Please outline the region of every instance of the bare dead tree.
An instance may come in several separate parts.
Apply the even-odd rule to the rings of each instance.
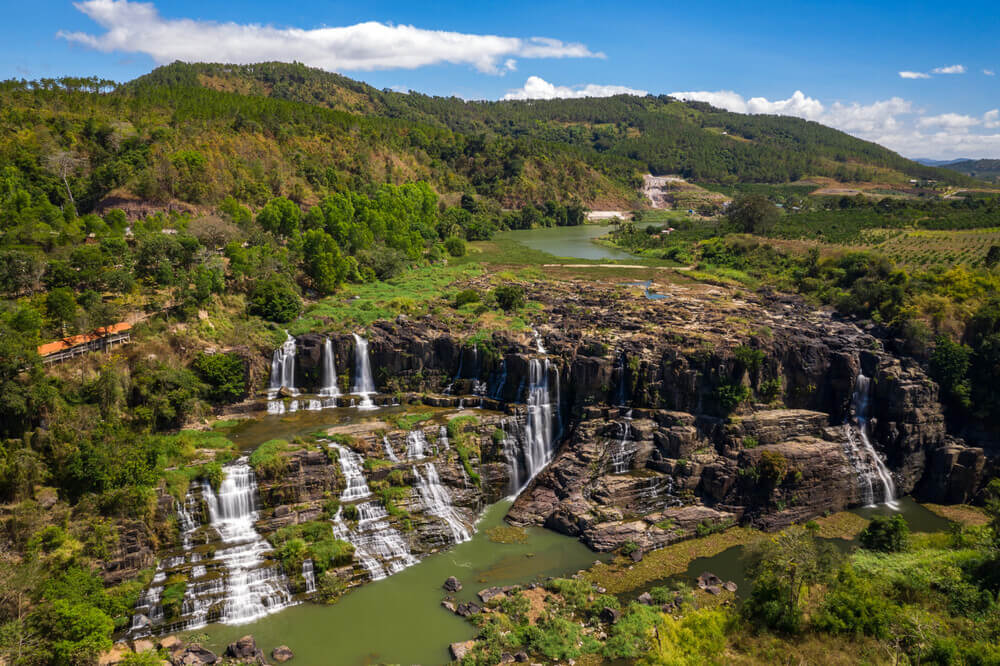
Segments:
[[[58,150],[47,157],[48,167],[62,179],[68,196],[71,203],[75,205],[75,201],[72,194],[68,181],[68,175],[74,172],[80,165],[82,160],[69,151],[63,150]]]

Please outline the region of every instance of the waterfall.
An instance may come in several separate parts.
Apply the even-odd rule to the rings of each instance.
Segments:
[[[527,401],[528,414],[525,429],[526,442],[522,454],[527,475],[526,484],[549,462],[553,453],[554,438],[553,433],[553,408],[549,388],[549,376],[550,365],[549,360],[531,359],[529,365],[529,385]]]
[[[521,434],[519,425],[516,420],[504,418],[501,422],[501,428],[504,433],[504,438],[502,444],[502,450],[511,471],[510,486],[510,492],[512,496],[517,494],[524,485],[522,473],[522,464],[520,455],[521,445],[518,435]]]
[[[412,468],[417,482],[417,487],[422,500],[429,513],[444,520],[451,532],[454,543],[460,543],[471,539],[471,535],[462,522],[452,503],[450,495],[441,483],[435,465],[427,462],[424,466],[425,476],[421,475],[416,465]]]
[[[318,394],[322,397],[336,397],[340,395],[337,385],[337,379],[332,341],[328,337],[324,343],[323,352],[322,385]]]
[[[283,387],[293,395],[299,394],[295,387],[295,373],[296,339],[286,332],[286,341],[273,352],[272,365],[268,392],[269,398],[273,399]]]
[[[368,351],[368,341],[357,334],[354,334],[355,344],[355,378],[352,393],[361,396],[361,400],[358,405],[358,409],[376,409],[376,407],[370,397],[376,393],[375,385],[372,376]]]
[[[302,575],[305,583],[306,593],[312,593],[316,591],[316,583],[313,563],[312,559],[305,559],[302,564]]]
[[[544,346],[541,336],[538,331],[532,328],[532,333],[534,337],[536,345],[536,350],[538,354],[543,355],[548,354]]]
[[[270,546],[256,531],[254,524],[257,518],[256,503],[257,487],[253,472],[245,458],[224,467],[224,479],[216,496],[208,482],[203,482],[202,493],[207,505],[211,524],[227,547],[218,549],[213,557],[222,564],[226,572],[225,587],[225,598],[219,621],[228,624],[240,624],[258,619],[293,604],[287,582],[279,567],[264,557],[273,551]]]
[[[858,478],[862,502],[868,505],[875,505],[875,481],[881,484],[883,503],[894,509],[898,508],[898,504],[895,500],[896,488],[889,470],[870,442],[868,434],[868,420],[871,392],[871,380],[860,372],[856,379],[852,402],[854,422],[845,424],[845,453],[854,468]]]
[[[427,456],[428,443],[425,435],[421,429],[410,431],[407,435],[407,445],[405,453],[406,460],[418,460]]]
[[[439,452],[444,451],[448,451],[450,448],[450,444],[448,436],[447,427],[442,425],[439,430],[437,441],[437,445]]]
[[[383,446],[384,450],[387,455],[388,459],[392,462],[399,462],[399,458],[395,454],[393,450],[390,442],[387,436],[383,436]]]
[[[496,389],[491,396],[494,399],[498,400],[502,399],[507,377],[506,359],[501,359],[500,374]]]
[[[359,454],[348,448],[337,444],[330,444],[330,446],[338,451],[340,467],[345,478],[346,486],[341,495],[341,501],[352,501],[372,495],[363,473],[363,459]]]
[[[340,508],[333,521],[333,533],[336,538],[350,542],[355,548],[355,555],[372,580],[380,580],[416,563],[416,559],[410,552],[401,534],[386,521],[387,514],[380,504],[370,502],[357,506],[360,518],[356,530],[350,531],[343,520]]]
[[[634,448],[629,446],[629,438],[631,434],[631,426],[629,420],[627,419],[621,423],[621,436],[610,456],[611,468],[613,474],[622,474],[630,470],[631,464],[631,459],[635,452]]]
[[[617,377],[615,396],[615,406],[625,406],[627,401],[626,388],[626,360],[625,353],[623,350],[619,355],[613,371]]]

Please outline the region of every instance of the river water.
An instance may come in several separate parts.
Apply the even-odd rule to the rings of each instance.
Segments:
[[[288,645],[296,654],[295,663],[344,665],[392,663],[448,663],[447,644],[473,638],[477,628],[439,605],[447,593],[440,587],[447,577],[454,575],[465,585],[455,596],[459,601],[472,601],[479,590],[490,586],[529,582],[543,577],[569,575],[600,558],[575,539],[540,528],[527,528],[525,544],[494,543],[487,537],[488,528],[500,526],[511,502],[505,501],[490,506],[481,519],[472,540],[435,555],[389,578],[354,589],[333,605],[302,604],[244,626],[212,625],[200,631],[209,636],[206,646],[221,652],[226,644],[245,634],[253,634],[266,656],[277,645]]]
[[[535,250],[543,251],[558,257],[594,260],[635,260],[636,256],[625,251],[596,243],[594,240],[611,232],[616,227],[606,224],[586,224],[575,226],[549,227],[506,231],[496,234],[497,239],[513,240]],[[638,223],[638,227],[653,223]]]

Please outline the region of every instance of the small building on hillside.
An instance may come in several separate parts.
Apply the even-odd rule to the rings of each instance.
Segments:
[[[131,323],[120,322],[106,327],[100,327],[89,333],[72,336],[63,339],[38,346],[37,351],[45,364],[57,363],[72,358],[81,354],[113,348],[116,344],[121,345],[127,344],[131,341],[130,336]]]

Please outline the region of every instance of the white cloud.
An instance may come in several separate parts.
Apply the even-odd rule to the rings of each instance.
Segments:
[[[966,129],[978,125],[981,121],[974,117],[968,115],[955,113],[947,113],[938,115],[920,118],[917,122],[917,127],[939,127],[951,129]]]
[[[622,94],[642,96],[648,95],[647,91],[634,89],[623,86],[611,85],[588,84],[579,86],[557,86],[537,76],[529,76],[522,88],[511,90],[504,95],[503,100],[549,99],[563,98],[605,97]]]
[[[670,93],[670,96],[680,100],[705,102],[719,108],[738,113],[748,113],[749,111],[746,101],[743,96],[733,91],[689,91],[687,92],[676,92]]]
[[[991,76],[995,76],[995,71],[993,70],[984,68],[982,71],[984,75]]]
[[[944,66],[935,68],[931,71],[936,74],[964,74],[966,71],[966,66],[959,64],[954,65]]]
[[[908,71],[900,71],[898,73],[901,78],[908,79],[927,79],[931,78],[930,75],[922,72]]]
[[[1000,134],[977,134],[973,130],[981,127],[989,129],[1000,128],[1000,109],[989,110],[981,117],[955,113],[948,113],[925,117],[917,117],[918,111],[910,101],[897,97],[868,104],[835,102],[827,106],[797,90],[789,99],[772,101],[760,97],[748,99],[732,90],[713,91],[675,92],[671,96],[680,99],[708,102],[714,106],[739,113],[772,113],[795,116],[817,121],[864,139],[878,143],[904,155],[948,159],[960,157],[985,158],[1000,156]]]
[[[103,52],[121,51],[145,53],[161,64],[179,60],[190,62],[202,61],[241,64],[266,61],[296,61],[329,70],[369,70],[399,68],[409,69],[443,63],[471,65],[482,72],[497,73],[516,68],[513,57],[530,58],[605,57],[580,43],[568,43],[545,37],[520,38],[422,29],[409,25],[390,25],[370,21],[342,27],[308,29],[275,27],[256,24],[221,23],[188,19],[164,19],[153,4],[123,0],[84,0],[73,5],[106,30],[103,34],[59,31],[58,36]]]
[[[673,92],[670,96],[680,99],[706,102],[733,112],[786,115],[813,120],[848,131],[859,132],[870,132],[878,130],[892,130],[898,126],[896,115],[912,112],[911,102],[896,97],[868,105],[835,103],[827,108],[819,100],[809,97],[797,90],[789,99],[771,101],[761,96],[745,100],[742,95],[732,91],[719,91]]]

